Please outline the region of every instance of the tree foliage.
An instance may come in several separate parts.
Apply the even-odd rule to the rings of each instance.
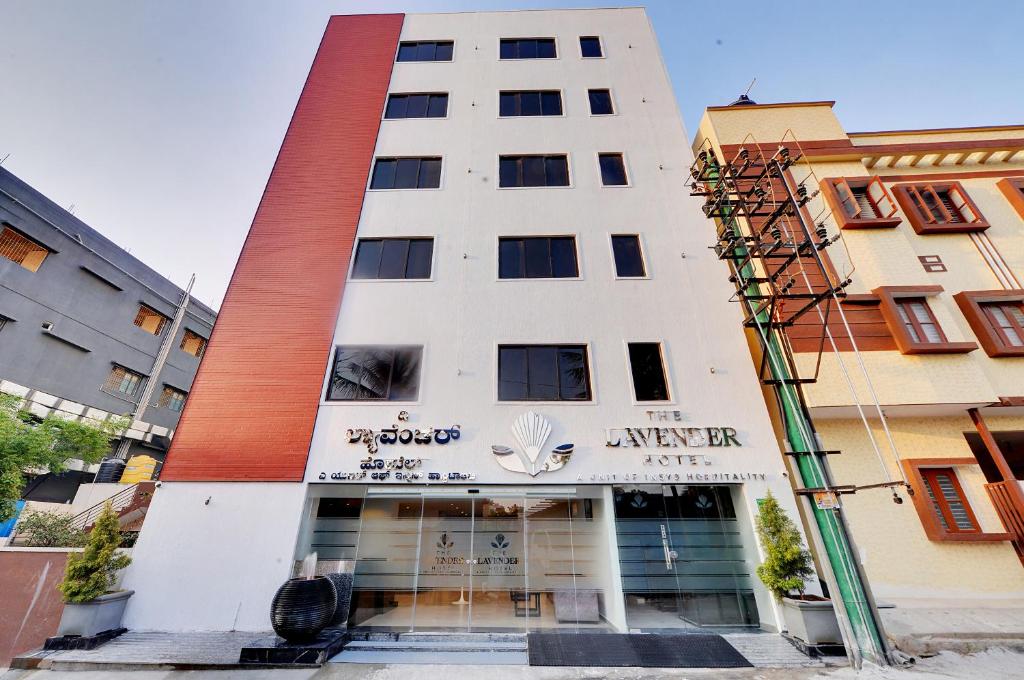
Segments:
[[[756,522],[757,535],[766,554],[764,562],[757,567],[757,574],[766,587],[778,598],[785,597],[796,591],[803,595],[806,577],[813,575],[811,554],[804,548],[798,528],[781,507],[773,495],[769,492],[766,498],[761,501]]]
[[[115,582],[117,572],[130,564],[131,558],[117,551],[122,541],[117,514],[108,500],[89,534],[83,553],[69,555],[64,578],[59,588],[66,601],[72,603],[82,603],[91,601],[109,591]]]
[[[96,423],[75,421],[52,415],[40,419],[21,407],[21,399],[12,395],[0,393],[0,522],[9,519],[15,512],[15,501],[19,499],[24,485],[25,470],[39,470],[57,473],[64,471],[67,459],[80,459],[88,463],[98,462],[110,449],[110,440],[124,430],[128,424],[126,417]]]
[[[58,512],[49,512],[31,511],[22,515],[18,523],[18,534],[21,544],[27,547],[82,547],[86,541],[86,534],[79,528],[73,526],[74,515]]]

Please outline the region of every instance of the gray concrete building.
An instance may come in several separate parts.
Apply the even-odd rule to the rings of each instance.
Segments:
[[[57,410],[74,417],[102,419],[117,415],[136,416],[125,438],[129,440],[128,454],[145,453],[161,461],[177,424],[217,314],[190,296],[181,322],[171,335],[173,321],[185,291],[9,172],[0,167],[0,391],[26,397],[30,409],[40,417]],[[61,502],[60,497],[91,478],[91,471],[80,467],[60,479],[36,479],[36,499]],[[147,381],[154,381],[152,396],[143,412],[138,403],[146,391]],[[154,376],[156,360],[166,342],[168,355],[162,369]]]

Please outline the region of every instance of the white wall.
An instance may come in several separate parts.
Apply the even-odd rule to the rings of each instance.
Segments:
[[[358,231],[360,236],[435,236],[435,259],[432,281],[347,281],[335,343],[422,344],[424,349],[420,397],[416,403],[321,403],[306,480],[317,481],[319,473],[354,469],[365,448],[344,438],[348,427],[390,427],[400,409],[409,410],[411,427],[462,425],[462,440],[445,446],[390,446],[390,454],[429,457],[427,468],[473,471],[478,482],[525,483],[524,475],[505,471],[490,459],[491,444],[513,445],[512,420],[530,408],[548,417],[554,427],[549,444],[576,443],[574,459],[565,469],[536,477],[538,483],[580,483],[579,474],[663,471],[639,465],[640,450],[606,448],[604,428],[651,425],[646,409],[679,409],[685,414],[680,426],[730,426],[738,429],[744,448],[703,449],[714,456],[715,466],[698,470],[780,472],[782,464],[741,330],[739,305],[732,303],[726,268],[708,250],[710,227],[684,186],[691,156],[674,97],[644,12],[623,10],[474,13],[406,16],[402,40],[453,38],[456,44],[453,63],[395,63],[390,92],[450,92],[448,119],[383,120],[376,155],[443,155],[442,189],[367,192]],[[516,342],[587,343],[594,396],[591,402],[510,403],[497,401],[497,345]],[[573,280],[497,280],[498,235],[576,234],[581,277]],[[497,189],[497,155],[518,152],[569,152],[572,188]],[[673,401],[652,405],[633,401],[625,342],[660,341],[664,344]],[[497,118],[499,89],[562,88],[565,117]],[[639,233],[646,251],[648,280],[615,280],[610,243],[611,233]],[[499,37],[557,36],[558,60],[498,61]],[[602,188],[595,154],[600,151],[624,151],[633,186]],[[590,117],[586,93],[588,87],[610,88],[619,111],[612,117]],[[606,59],[580,59],[578,35],[601,35]]]
[[[265,631],[270,629],[269,604],[278,587],[291,575],[292,558],[305,494],[304,483],[261,483],[163,482],[155,493],[122,587],[136,589],[125,614],[124,626],[137,630],[240,630]]]
[[[796,508],[742,331],[740,306],[732,301],[727,269],[709,250],[711,227],[685,186],[692,155],[653,32],[642,9],[407,15],[401,40],[455,39],[454,60],[449,63],[395,63],[389,92],[449,92],[447,119],[384,120],[378,138],[375,156],[443,155],[442,187],[438,190],[371,191],[366,194],[358,230],[359,237],[434,236],[434,271],[430,281],[348,280],[335,336],[335,344],[416,344],[424,347],[420,395],[416,403],[321,403],[305,479],[316,483],[326,473],[358,471],[366,447],[348,443],[346,429],[391,427],[399,410],[410,412],[409,427],[462,425],[462,439],[445,446],[383,446],[377,457],[425,457],[423,470],[472,472],[478,484],[652,483],[644,474],[687,473],[763,473],[766,478],[743,494],[749,507],[769,487],[796,519]],[[589,402],[497,402],[497,345],[532,343],[587,343],[594,399]],[[660,450],[606,447],[606,427],[653,426],[647,409],[681,410],[684,421],[660,424],[685,427],[726,426],[737,428],[743,447],[698,449],[712,458],[711,466],[646,466],[642,455]],[[514,235],[576,235],[580,278],[554,280],[497,280],[497,237]],[[517,445],[510,428],[514,419],[529,409],[543,414],[554,426],[548,446],[572,442],[577,450],[567,467],[532,478],[502,469],[490,454],[491,444]],[[498,154],[569,153],[571,188],[497,189]],[[633,399],[626,346],[627,341],[663,342],[672,402],[640,405]],[[498,90],[561,89],[564,117],[498,118]],[[616,280],[609,237],[614,233],[640,233],[649,278],[642,280]],[[558,59],[498,61],[500,37],[553,37],[557,39]],[[597,152],[624,152],[630,187],[601,187]],[[614,116],[590,116],[587,88],[610,88],[616,109]],[[578,36],[600,35],[606,58],[581,59]],[[764,621],[775,619],[767,592],[757,593]],[[616,475],[595,481],[590,475]]]

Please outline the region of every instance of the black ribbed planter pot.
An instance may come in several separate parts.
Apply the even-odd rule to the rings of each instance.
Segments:
[[[283,584],[278,590],[273,599],[271,609],[271,621],[274,631],[281,637],[290,642],[306,642],[316,637],[330,622],[334,615],[337,604],[337,595],[335,587],[331,580],[323,576],[319,576],[312,579],[294,578]]]

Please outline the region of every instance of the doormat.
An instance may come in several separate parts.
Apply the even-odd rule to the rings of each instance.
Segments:
[[[655,634],[589,634],[530,633],[527,637],[530,666],[662,667],[667,668],[723,668],[752,667],[751,663],[720,635],[708,633],[704,634],[665,635]]]

